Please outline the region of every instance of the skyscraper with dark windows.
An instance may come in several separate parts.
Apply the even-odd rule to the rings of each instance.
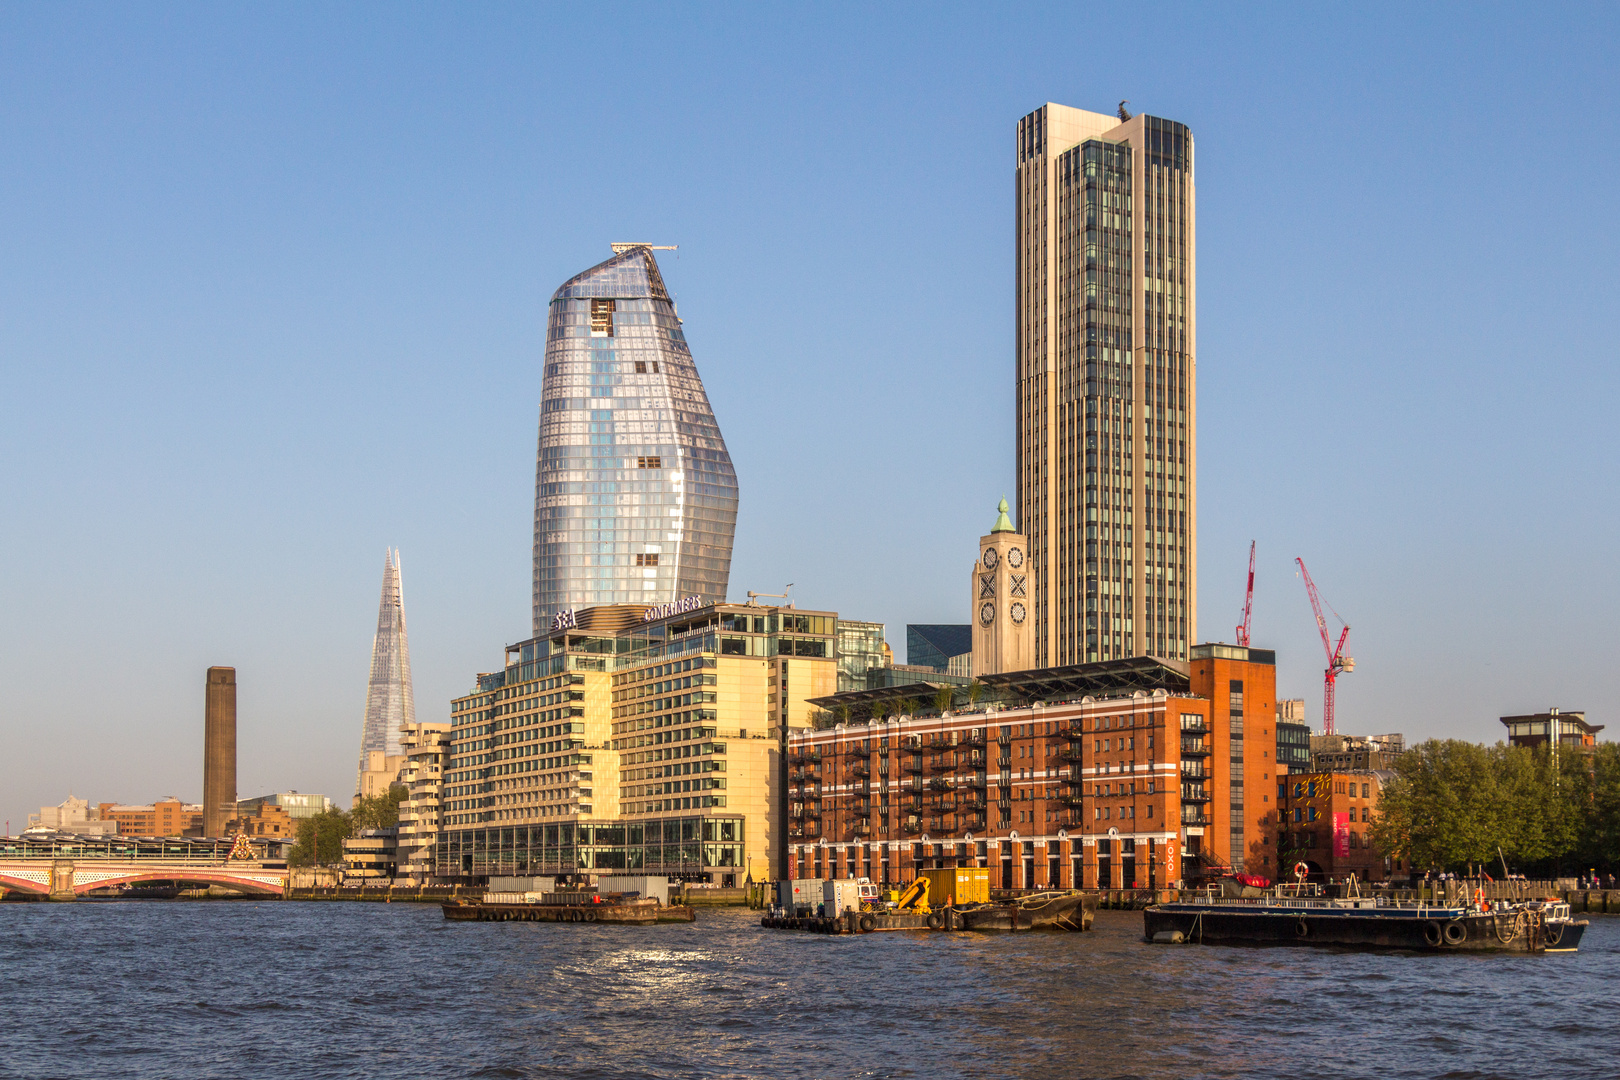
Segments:
[[[705,602],[725,601],[739,490],[732,464],[650,244],[613,244],[613,257],[564,282],[550,301],[540,417],[533,554],[533,630],[545,634],[567,610],[607,604],[668,604],[694,596]]]
[[[1120,110],[1117,117],[1047,103],[1018,122],[1016,157],[1016,337],[1018,529],[1029,537],[1037,658],[1044,667],[1148,655],[1185,660],[1196,635],[1196,283],[1193,136],[1181,123]]]

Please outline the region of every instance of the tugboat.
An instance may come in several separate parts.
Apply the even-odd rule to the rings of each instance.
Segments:
[[[1253,896],[1220,896],[1213,887],[1192,899],[1156,905],[1144,910],[1144,939],[1150,943],[1267,944],[1385,948],[1437,952],[1514,952],[1575,951],[1588,923],[1571,919],[1568,905],[1558,901],[1487,901],[1479,890],[1471,903],[1434,903],[1419,900],[1401,901],[1355,896],[1335,898],[1324,896],[1320,887],[1300,881]]]

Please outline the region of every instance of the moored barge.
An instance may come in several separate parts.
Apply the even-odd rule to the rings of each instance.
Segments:
[[[534,888],[547,880],[532,878],[494,878],[479,902],[466,900],[442,905],[444,917],[452,921],[521,921],[652,925],[662,923],[694,923],[696,911],[689,905],[668,902],[668,881],[662,878],[610,877],[603,880],[611,891],[602,892],[593,886],[548,889]]]
[[[1009,932],[1040,930],[1081,932],[1091,930],[1098,904],[1098,894],[1063,890],[1027,895],[1005,901],[989,901],[988,875],[982,868],[925,872],[886,901],[880,900],[878,888],[865,879],[784,881],[777,883],[777,903],[761,921],[762,927],[836,934],[910,930]],[[930,894],[947,900],[942,906],[931,906]],[[944,888],[934,884],[937,879],[949,882]]]
[[[1191,899],[1151,906],[1144,911],[1144,937],[1152,943],[1264,944],[1377,948],[1437,952],[1516,952],[1575,951],[1588,923],[1571,919],[1568,905],[1560,901],[1504,901],[1438,905],[1421,901],[1393,901],[1382,898],[1331,898],[1282,889],[1257,897],[1217,897],[1213,892]]]

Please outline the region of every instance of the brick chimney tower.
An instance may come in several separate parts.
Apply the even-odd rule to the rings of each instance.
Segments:
[[[205,736],[202,808],[204,837],[221,837],[226,822],[233,816],[236,799],[236,681],[234,667],[210,667],[207,674],[205,709]]]

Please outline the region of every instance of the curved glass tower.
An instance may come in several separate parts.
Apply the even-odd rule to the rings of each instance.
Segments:
[[[735,473],[650,246],[616,243],[613,257],[565,282],[550,302],[540,416],[533,557],[533,627],[536,634],[548,632],[557,613],[580,607],[619,603],[666,604],[694,595],[709,603],[725,601],[738,498]]]

